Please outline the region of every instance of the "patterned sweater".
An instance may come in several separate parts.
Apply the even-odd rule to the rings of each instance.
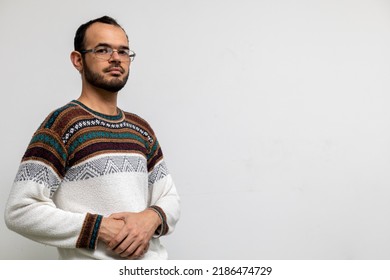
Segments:
[[[172,232],[180,214],[180,202],[175,186],[167,169],[160,146],[153,131],[147,122],[136,115],[119,110],[116,116],[103,115],[75,100],[52,112],[45,120],[34,134],[21,162],[6,206],[5,219],[7,226],[12,230],[35,241],[58,247],[60,258],[67,259],[113,259],[121,257],[105,249],[106,245],[98,241],[99,228],[102,217],[117,212],[139,212],[149,207],[157,210],[163,222],[150,242],[149,249],[143,259],[167,259],[167,252],[160,243],[158,237]]]

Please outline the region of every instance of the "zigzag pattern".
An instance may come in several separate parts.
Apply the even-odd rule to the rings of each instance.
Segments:
[[[52,196],[58,187],[61,181],[57,176],[51,169],[44,165],[40,163],[28,162],[23,162],[20,166],[15,179],[15,182],[22,181],[32,181],[40,184],[44,184],[50,191],[50,195]]]
[[[65,176],[64,181],[74,181],[85,180],[93,178],[110,174],[124,172],[136,172],[147,173],[146,159],[142,157],[136,156],[108,156],[92,160],[82,164],[75,167],[70,168],[67,172]]]
[[[164,161],[162,161],[155,166],[153,170],[149,175],[149,177],[148,182],[149,186],[153,184],[159,180],[163,178],[169,174],[167,167]]]

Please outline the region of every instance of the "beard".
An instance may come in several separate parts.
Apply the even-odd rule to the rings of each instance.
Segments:
[[[105,90],[109,92],[115,93],[119,91],[124,87],[127,82],[129,76],[129,72],[121,79],[118,77],[114,77],[110,80],[105,79],[104,76],[96,72],[93,72],[88,66],[84,60],[84,72],[86,81],[92,85],[92,86]],[[104,71],[102,72],[107,72],[113,67],[118,67],[122,69],[122,73],[126,72],[125,71],[122,66],[118,65],[112,65],[102,70]]]

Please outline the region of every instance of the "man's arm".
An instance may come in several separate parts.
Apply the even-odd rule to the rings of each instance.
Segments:
[[[124,220],[105,217],[96,214],[86,213],[75,213],[63,210],[56,207],[50,196],[50,190],[47,185],[29,180],[25,181],[16,181],[13,185],[7,204],[5,211],[5,221],[8,228],[32,240],[45,244],[61,248],[80,248],[95,249],[99,241],[101,241],[107,244],[121,231],[125,223]],[[39,163],[35,163],[35,168],[45,168]],[[22,163],[21,169],[24,168]]]
[[[61,248],[84,248],[95,249],[97,245],[97,236],[102,218],[103,217],[95,213],[78,213],[67,211],[57,208],[52,198],[56,190],[60,187],[66,170],[67,155],[67,150],[62,141],[57,131],[50,128],[48,124],[52,124],[52,117],[56,114],[53,113],[42,123],[40,127],[34,134],[22,159],[7,202],[4,216],[6,224],[8,228],[28,238],[41,243]]]
[[[41,243],[62,248],[88,248],[95,249],[97,241],[93,237],[94,233],[94,229],[98,229],[100,224],[99,215],[88,213],[74,213],[62,210],[56,207],[50,196],[50,187],[44,182],[40,182],[27,178],[28,180],[15,181],[8,199],[5,211],[5,221],[8,228],[28,238]],[[39,163],[28,162],[24,164],[34,164],[29,167],[43,171],[46,167]],[[23,163],[21,169],[26,167]],[[45,172],[51,172],[48,168]]]
[[[150,207],[139,213],[131,213],[129,212],[113,214],[109,217],[123,220],[125,224],[119,233],[108,243],[108,247],[121,256],[132,259],[140,257],[145,251],[151,238],[157,238],[163,235],[173,232],[174,228],[180,217],[180,200],[173,182],[171,175],[166,173],[163,177],[156,176],[152,173],[149,187],[151,191],[149,201]],[[164,163],[160,162],[161,166],[157,166],[157,168],[166,168]],[[161,169],[156,169],[155,172],[161,171]]]
[[[161,225],[162,221],[157,213],[150,209],[147,209],[138,213],[125,212],[112,214],[109,218],[122,222],[124,225],[118,233],[107,243],[108,249],[112,250],[123,258],[134,259],[142,257],[149,247],[149,242],[158,227]]]
[[[163,154],[160,146],[152,129],[146,122],[142,120],[146,126],[153,140],[150,144],[147,156],[148,182],[147,187],[149,191],[147,208],[143,211],[139,213],[117,213],[110,216],[124,221],[125,225],[119,233],[108,243],[108,247],[112,249],[117,253],[128,258],[136,258],[147,249],[147,245],[151,238],[156,238],[173,232],[174,228],[180,217],[180,199],[176,190],[174,183],[163,158]]]

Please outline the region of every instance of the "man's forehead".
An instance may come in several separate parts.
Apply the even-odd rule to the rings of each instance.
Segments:
[[[98,22],[93,24],[86,30],[85,39],[85,45],[88,46],[88,45],[93,46],[101,43],[114,45],[127,46],[128,44],[128,39],[126,34],[122,28],[114,25],[101,23]]]

